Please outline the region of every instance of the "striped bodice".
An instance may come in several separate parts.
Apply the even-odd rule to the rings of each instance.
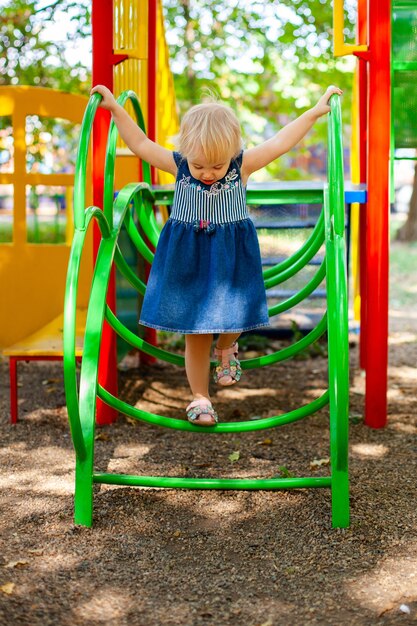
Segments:
[[[174,152],[173,156],[178,168],[171,218],[177,220],[187,222],[194,222],[198,220],[208,221],[213,224],[220,224],[240,221],[249,217],[246,204],[246,190],[242,183],[240,170],[243,152],[231,161],[229,168],[224,178],[211,185],[207,185],[192,177],[189,169],[187,160],[178,152]]]

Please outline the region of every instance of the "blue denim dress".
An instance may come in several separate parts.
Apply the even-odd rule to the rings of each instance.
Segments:
[[[186,159],[176,151],[173,155],[178,168],[171,216],[162,229],[148,281],[139,322],[148,327],[187,334],[220,333],[246,331],[269,325],[266,297],[263,281],[259,245],[255,228],[248,214],[246,203],[246,190],[241,181],[242,152],[232,161],[224,178],[211,185],[207,185],[192,177]]]

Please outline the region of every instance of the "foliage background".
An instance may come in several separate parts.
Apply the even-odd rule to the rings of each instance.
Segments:
[[[283,125],[314,104],[329,84],[337,84],[344,90],[343,109],[346,139],[345,144],[348,148],[353,59],[334,59],[332,55],[332,3],[322,0],[230,0],[226,3],[215,0],[163,0],[166,27],[179,110],[181,114],[191,105],[203,99],[208,91],[235,109],[241,122],[246,145],[250,147],[273,135]],[[91,58],[80,56],[75,62],[67,57],[68,48],[91,37],[90,0],[75,2],[68,0],[9,0],[3,3],[0,19],[0,84],[26,84],[50,87],[76,93],[88,94],[91,82]],[[320,121],[309,135],[294,151],[270,165],[260,177],[298,178],[319,177],[322,170],[326,124]],[[345,39],[354,40],[354,2],[347,3]],[[312,147],[318,155],[318,165],[314,171],[310,156]],[[62,17],[65,13],[67,26],[62,27]],[[9,121],[2,119],[3,128]]]
[[[348,146],[351,104],[353,59],[334,59],[332,51],[332,3],[319,0],[268,0],[258,1],[232,0],[227,3],[208,0],[164,0],[168,40],[177,96],[181,114],[191,105],[202,100],[208,90],[235,109],[241,121],[246,145],[250,147],[273,135],[283,125],[296,117],[315,103],[328,85],[335,84],[344,89],[343,110],[346,140]],[[268,177],[291,178],[307,178],[315,174],[310,171],[310,147],[325,142],[326,124],[319,122],[305,140],[294,151],[267,167]],[[354,40],[355,11],[349,2],[345,17],[347,41]],[[265,179],[265,171],[259,175]]]

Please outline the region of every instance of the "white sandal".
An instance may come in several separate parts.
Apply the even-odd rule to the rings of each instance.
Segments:
[[[238,343],[235,341],[231,347],[223,349],[216,347],[214,351],[214,354],[217,360],[213,373],[213,378],[216,383],[222,386],[231,386],[240,380],[242,371],[238,358]]]
[[[206,398],[200,398],[193,401],[188,405],[186,409],[187,413],[187,418],[190,423],[200,426],[214,426],[218,421],[218,416],[217,412],[213,408],[211,402]],[[208,420],[200,420],[204,416],[208,416]]]

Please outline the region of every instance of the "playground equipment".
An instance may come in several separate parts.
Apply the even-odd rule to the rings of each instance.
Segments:
[[[390,83],[391,5],[390,0],[358,0],[358,45],[344,44],[344,0],[334,0],[334,55],[354,54],[358,58],[357,89],[355,116],[358,128],[356,150],[356,156],[353,160],[352,181],[368,188],[368,203],[353,209],[352,233],[359,242],[357,256],[353,255],[354,266],[358,268],[360,297],[356,297],[355,308],[360,311],[361,327],[360,343],[361,349],[361,365],[366,371],[365,423],[375,428],[385,426],[387,411],[387,344],[388,322],[388,267],[389,175]],[[118,48],[112,49],[111,26],[113,22],[113,10],[127,16],[128,0],[93,0],[93,56],[96,68],[93,83],[101,83],[112,89],[114,85],[113,66],[123,50]],[[103,351],[108,357],[100,362],[100,381],[111,380],[114,393],[117,388],[116,357],[110,347],[113,340],[106,341]],[[115,417],[115,412],[99,405],[98,418],[100,423],[111,422]],[[160,12],[160,2],[156,3],[139,0],[142,11],[154,11],[157,3]],[[95,202],[96,206],[101,204],[102,190],[99,184]],[[109,293],[109,306],[114,310],[114,296],[111,287]],[[152,139],[153,125],[152,119],[148,130]],[[101,158],[96,161],[103,162],[104,148],[102,144]],[[112,336],[111,328],[107,328],[108,337]],[[148,340],[154,342],[151,330]],[[134,83],[124,83],[125,88]],[[158,109],[158,121],[162,112]],[[101,137],[106,136],[102,128]],[[161,198],[155,190],[155,196]]]
[[[406,135],[415,147],[415,88],[414,73],[417,60],[414,23],[416,14],[415,2],[407,0],[358,0],[357,44],[344,44],[344,0],[334,0],[334,56],[353,54],[358,58],[355,79],[356,105],[354,110],[353,137],[352,181],[367,185],[368,203],[354,210],[352,222],[353,244],[358,240],[357,261],[360,299],[356,296],[355,309],[360,311],[360,328],[361,366],[366,370],[365,423],[375,428],[385,426],[387,417],[388,299],[389,231],[390,193],[389,186],[390,162],[394,157],[394,147],[401,147]],[[395,114],[391,106],[392,90]]]
[[[354,209],[352,223],[352,243],[359,242],[356,260],[359,288],[355,303],[361,319],[361,365],[366,371],[365,424],[380,428],[386,424],[388,290],[389,160],[394,158],[394,147],[416,147],[414,116],[415,104],[414,79],[417,56],[414,36],[416,13],[415,2],[408,0],[358,0],[358,45],[346,44],[343,39],[344,1],[334,0],[334,55],[353,54],[357,57],[356,92],[353,127],[357,129],[352,170],[352,181],[368,187],[368,203]],[[8,306],[0,309],[0,349],[17,344],[23,355],[29,354],[24,347],[28,343],[34,351],[33,338],[62,312],[63,277],[68,255],[68,243],[57,246],[28,244],[23,194],[24,184],[39,184],[47,181],[39,174],[24,172],[24,116],[39,111],[48,116],[49,105],[57,109],[56,116],[70,118],[80,106],[71,104],[76,96],[61,93],[56,107],[49,90],[25,87],[0,87],[0,113],[14,116],[16,163],[15,173],[0,173],[0,182],[14,185],[14,242],[0,245],[0,279],[3,289],[8,295]],[[176,125],[175,98],[169,66],[160,0],[92,0],[93,48],[93,82],[104,84],[118,93],[133,83],[139,91],[149,136],[166,145],[166,137],[174,135]],[[94,134],[94,206],[101,206],[104,156],[109,117],[103,110],[96,115]],[[100,365],[100,381],[111,379],[113,393],[117,388],[116,353],[114,332],[108,327],[109,340],[102,352],[109,356]],[[137,179],[138,163],[132,155],[123,154],[120,148],[116,165],[116,177],[119,189],[129,180]],[[103,404],[98,413],[98,423],[111,422],[116,413]],[[88,268],[79,283],[87,289],[92,269]],[[115,311],[116,294],[109,288],[109,305]],[[25,94],[12,101],[19,89]],[[54,327],[59,329],[63,324],[58,320]],[[159,178],[159,183],[167,183],[168,179]],[[163,196],[155,191],[154,195],[160,200]],[[71,228],[67,233],[67,243],[71,236]],[[152,184],[157,181],[152,172]]]
[[[120,93],[134,84],[140,95],[140,99],[144,106],[143,115],[147,125],[149,137],[164,145],[169,145],[169,137],[176,135],[178,124],[172,76],[169,67],[169,58],[165,35],[161,0],[92,0],[93,65],[92,70],[93,84],[103,84],[116,93]],[[103,207],[104,166],[106,149],[106,139],[111,116],[101,108],[95,116],[93,134],[93,201],[95,206]],[[98,380],[117,395],[117,370],[116,335],[109,325],[105,324]],[[119,154],[116,164],[118,189],[122,188],[128,181],[143,179],[138,160],[129,153],[123,157]],[[116,417],[116,412],[99,400],[97,418],[99,424],[112,423]],[[116,311],[116,284],[114,271],[111,273],[107,301],[112,311]],[[100,240],[98,230],[94,230],[94,257],[96,257]],[[158,182],[162,184],[172,181],[168,174],[158,173]],[[156,332],[149,329],[144,336],[152,343],[156,342]],[[150,174],[152,182],[156,183],[156,173],[153,169]]]
[[[13,171],[0,173],[0,184],[11,186],[13,199],[13,221],[12,242],[0,244],[0,281],[3,293],[7,295],[7,306],[0,307],[0,348],[12,345],[37,331],[61,313],[64,294],[63,278],[68,261],[72,235],[72,211],[67,209],[66,240],[61,244],[28,243],[26,201],[26,192],[28,187],[62,186],[71,191],[74,184],[74,173],[47,173],[28,171],[26,161],[27,148],[25,134],[26,116],[33,115],[49,118],[62,118],[76,124],[81,124],[87,100],[84,96],[61,93],[55,90],[25,86],[0,87],[0,115],[11,116],[14,140],[14,156]],[[81,279],[80,306],[87,305],[88,283],[91,276],[91,268],[85,268]]]
[[[392,116],[392,130],[393,150],[400,148],[417,148],[417,132],[415,120],[416,102],[416,89],[415,80],[417,68],[417,44],[415,35],[417,27],[417,8],[415,2],[393,0],[392,11]],[[415,161],[417,157],[412,157]]]
[[[0,172],[0,184],[12,186],[13,204],[13,234],[10,243],[0,243],[0,282],[3,293],[7,295],[7,306],[0,307],[0,350],[9,360],[10,372],[11,422],[17,422],[17,362],[23,360],[61,360],[65,274],[73,233],[71,196],[75,177],[70,173],[46,174],[27,170],[26,117],[34,115],[63,119],[80,125],[87,102],[85,97],[37,87],[19,86],[14,87],[0,87],[0,115],[12,117],[14,144],[14,169],[10,172]],[[166,145],[168,136],[174,135],[177,129],[177,119],[172,78],[169,67],[161,3],[145,0],[113,0],[93,0],[94,80],[112,86],[118,91],[122,91],[126,82],[138,85],[149,129],[153,138]],[[40,186],[64,186],[67,190],[67,216],[65,241],[54,245],[28,241],[26,206],[26,188]],[[93,189],[87,188],[87,198],[93,190],[95,204],[102,207],[102,176],[100,155],[104,154],[109,118],[102,109],[95,118],[93,160]],[[82,354],[83,317],[86,307],[92,272],[93,232],[89,232],[84,249],[85,260],[79,279],[79,343],[78,356]],[[117,189],[121,188],[128,180],[141,179],[139,160],[120,144],[117,151],[116,172]],[[112,361],[111,374],[116,381],[116,343],[112,342]],[[160,174],[158,183],[169,183],[168,175]],[[103,424],[110,419],[98,413],[98,421]],[[116,289],[114,284],[113,305],[115,309]],[[152,182],[158,182],[154,172]]]
[[[275,315],[295,305],[308,295],[326,278],[328,313],[311,332],[296,343],[273,354],[242,361],[243,369],[260,367],[288,359],[310,345],[327,331],[329,362],[329,387],[320,397],[293,411],[272,417],[237,423],[223,423],[207,428],[195,426],[184,420],[173,419],[140,410],[124,402],[99,382],[99,355],[102,348],[102,334],[105,321],[133,347],[168,362],[183,366],[184,358],[161,349],[140,338],[125,327],[106,303],[106,298],[113,262],[139,292],[144,293],[146,286],[131,270],[122,257],[118,244],[119,235],[123,224],[138,252],[151,264],[154,255],[135,226],[134,214],[152,245],[156,246],[160,232],[153,211],[155,191],[147,183],[130,183],[122,188],[113,203],[114,164],[117,133],[114,123],[110,125],[104,169],[105,191],[102,211],[96,206],[85,207],[85,196],[87,149],[94,119],[101,96],[96,94],[90,99],[83,122],[76,172],[76,184],[74,202],[74,237],[67,277],[65,308],[64,345],[64,369],[68,411],[76,456],[75,523],[91,527],[93,514],[93,483],[201,489],[283,489],[307,487],[330,487],[332,494],[332,526],[346,527],[349,523],[348,475],[347,466],[348,432],[348,337],[343,175],[340,104],[337,96],[332,96],[328,138],[328,184],[322,194],[323,210],[311,235],[294,255],[264,272],[266,289],[280,284],[301,270],[324,242],[326,253],[325,259],[314,277],[294,296],[270,309],[270,316]],[[290,423],[312,414],[329,404],[330,422],[331,476],[321,477],[242,479],[206,479],[123,475],[94,472],[94,442],[96,407],[98,398],[112,408],[133,418],[169,428],[209,435],[214,434],[260,430]],[[86,235],[92,221],[98,225],[101,237],[98,248],[87,315],[79,389],[77,384],[75,347],[77,288],[80,259]],[[123,105],[129,100],[142,127],[143,123],[137,96],[128,90],[117,99]]]
[[[65,241],[58,244],[29,242],[27,222],[26,195],[28,188],[55,186],[65,187],[67,199],[71,197],[74,180],[74,173],[47,173],[27,171],[26,119],[29,115],[64,119],[80,125],[87,101],[83,96],[62,93],[55,90],[25,86],[0,87],[0,115],[11,116],[14,140],[13,170],[0,173],[0,184],[11,186],[13,201],[12,241],[0,244],[0,282],[3,294],[7,295],[7,306],[0,307],[0,348],[9,361],[10,379],[11,423],[17,422],[18,400],[17,362],[21,361],[44,360],[62,360],[62,343],[64,280],[72,238],[72,212],[67,204]],[[92,272],[91,263],[83,263],[81,274],[78,306],[82,320],[82,310],[86,309]],[[91,236],[86,239],[85,256],[91,258],[92,250]],[[77,355],[82,354],[79,339]]]

